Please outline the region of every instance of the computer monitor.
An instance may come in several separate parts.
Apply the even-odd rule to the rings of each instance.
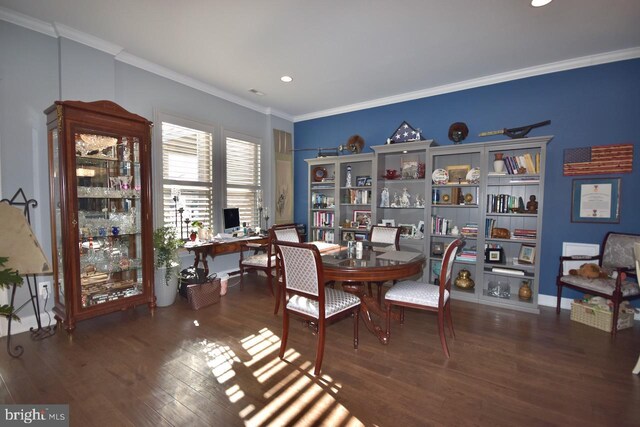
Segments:
[[[240,221],[239,208],[223,208],[224,220],[224,233],[232,233],[236,231],[240,230]]]

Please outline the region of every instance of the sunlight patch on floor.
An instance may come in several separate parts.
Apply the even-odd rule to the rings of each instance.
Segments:
[[[241,363],[240,359],[234,353],[229,346],[224,346],[208,342],[205,340],[200,343],[203,347],[203,350],[207,357],[207,364],[212,370],[212,372],[220,384],[226,383],[225,382],[236,375],[232,367],[233,363]]]

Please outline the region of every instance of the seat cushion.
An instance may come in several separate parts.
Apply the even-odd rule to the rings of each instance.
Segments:
[[[615,290],[615,280],[610,278],[602,278],[590,279],[572,275],[561,276],[560,282],[572,285],[589,290],[596,291],[608,295],[613,295],[613,291]],[[640,289],[637,283],[631,281],[625,280],[622,283],[621,291],[622,290],[623,297],[626,297],[640,294]]]
[[[351,308],[360,304],[360,299],[354,295],[337,289],[325,288],[325,319]],[[319,318],[319,302],[300,295],[293,295],[289,300],[287,304],[287,308],[292,311],[299,312],[311,316],[315,318]]]
[[[242,260],[242,265],[245,266],[267,267],[268,255],[263,253],[262,254],[258,254],[247,257]],[[275,266],[275,256],[271,256],[271,266]]]
[[[402,281],[393,286],[385,295],[385,300],[403,302],[438,308],[439,292],[439,287],[435,285],[416,281]],[[449,298],[449,291],[445,289],[444,294],[444,301],[446,302]]]

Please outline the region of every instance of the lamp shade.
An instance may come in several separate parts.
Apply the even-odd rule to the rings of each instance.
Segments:
[[[17,271],[21,275],[31,274],[50,273],[52,272],[50,265],[22,210],[5,203],[0,203],[0,256],[9,258],[4,268],[10,268]]]

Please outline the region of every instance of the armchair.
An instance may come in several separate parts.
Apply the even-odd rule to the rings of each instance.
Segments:
[[[599,296],[609,299],[613,302],[612,335],[616,336],[620,304],[624,301],[640,297],[640,288],[637,283],[626,279],[627,274],[634,271],[634,244],[640,244],[640,235],[609,232],[605,237],[601,249],[601,254],[594,256],[561,256],[558,276],[556,281],[557,287],[557,302],[556,311],[559,315],[563,286],[590,294]],[[609,278],[596,278],[590,279],[575,275],[565,275],[563,267],[564,261],[575,261],[578,260],[587,263],[596,263],[603,269],[609,273]]]

